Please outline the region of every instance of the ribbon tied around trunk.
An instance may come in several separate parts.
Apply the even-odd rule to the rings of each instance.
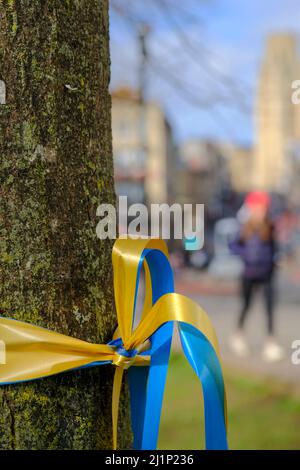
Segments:
[[[158,239],[139,239],[121,238],[116,241],[113,249],[114,289],[118,326],[109,344],[94,344],[23,322],[3,317],[0,318],[0,339],[5,348],[0,367],[0,385],[4,386],[10,384],[38,379],[71,370],[108,364],[115,366],[112,401],[113,447],[117,449],[118,408],[124,371],[127,369],[130,393],[132,429],[135,449],[156,449],[160,422],[160,418],[169,359],[174,323],[177,323],[181,343],[184,354],[201,382],[204,401],[206,449],[227,449],[226,425],[226,399],[217,338],[210,319],[203,309],[190,299],[174,292],[173,273],[169,262],[167,248],[164,242]],[[144,268],[144,305],[139,319],[136,311],[137,297],[142,268]]]

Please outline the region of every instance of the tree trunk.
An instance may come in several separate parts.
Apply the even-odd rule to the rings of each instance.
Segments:
[[[109,45],[108,0],[0,0],[0,79],[5,83],[6,93],[2,82],[0,106],[0,199],[0,315],[22,320],[88,341],[104,343],[111,339],[116,323],[113,300],[111,253],[111,242],[96,239],[96,207],[102,202],[115,203],[112,160],[109,83]],[[25,384],[2,387],[0,391],[0,449],[102,449],[112,447],[111,405],[113,366],[103,366],[97,368],[75,371]],[[119,434],[119,444],[123,447],[130,446],[131,440],[128,411],[128,398],[126,392],[121,405],[120,421],[123,428]]]

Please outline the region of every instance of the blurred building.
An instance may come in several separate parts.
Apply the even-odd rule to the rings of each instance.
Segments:
[[[117,194],[122,195],[127,195],[129,204],[133,203],[142,202],[147,204],[168,202],[171,198],[172,158],[174,151],[171,128],[162,110],[158,104],[151,102],[142,103],[137,92],[126,88],[112,92],[112,124],[115,177]]]
[[[291,205],[300,208],[300,138],[291,145],[289,153],[289,157],[292,163],[292,174],[290,179],[291,181],[289,195],[289,201]],[[300,110],[300,104],[299,106],[299,112]],[[300,126],[300,121],[299,124]]]
[[[228,158],[228,162],[230,182],[233,191],[243,194],[253,189],[251,174],[252,176],[254,169],[253,148],[249,146],[245,146],[235,145],[230,145],[224,146],[224,151]]]
[[[292,90],[291,83],[300,76],[300,61],[297,51],[297,41],[295,36],[288,34],[271,35],[267,40],[265,54],[262,62],[259,79],[256,104],[256,143],[253,174],[253,183],[255,187],[289,196],[292,190],[292,184],[294,177],[294,148],[300,138],[300,106],[293,105],[291,100]]]
[[[226,156],[218,144],[211,141],[198,139],[192,140],[185,141],[180,147],[179,152],[180,159],[176,174],[176,182],[177,200],[182,203],[203,203],[208,211],[217,212],[222,212],[222,203],[224,195],[230,188],[230,181],[228,169],[228,162]]]

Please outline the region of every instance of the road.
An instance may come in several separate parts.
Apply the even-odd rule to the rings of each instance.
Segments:
[[[267,364],[261,359],[261,352],[266,332],[266,319],[261,295],[257,294],[246,323],[246,334],[252,353],[246,358],[238,358],[229,350],[228,343],[230,336],[235,329],[240,305],[238,294],[238,284],[234,282],[217,281],[204,274],[200,274],[190,270],[184,270],[176,276],[176,290],[194,299],[207,311],[213,322],[219,339],[221,354],[224,364],[252,373],[261,374],[266,377],[275,377],[300,387],[300,365],[293,365],[291,359],[292,350],[291,345],[295,339],[300,339],[300,278],[298,270],[287,268],[277,274],[277,303],[275,325],[278,340],[285,349],[286,355],[285,359],[277,363]]]

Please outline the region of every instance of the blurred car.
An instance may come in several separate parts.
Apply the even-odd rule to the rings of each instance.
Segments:
[[[239,278],[243,270],[243,263],[241,259],[230,251],[229,242],[235,238],[239,230],[239,222],[234,218],[225,218],[218,221],[215,225],[213,238],[214,246],[214,255],[209,266],[209,273],[214,277],[221,279],[235,279]]]

